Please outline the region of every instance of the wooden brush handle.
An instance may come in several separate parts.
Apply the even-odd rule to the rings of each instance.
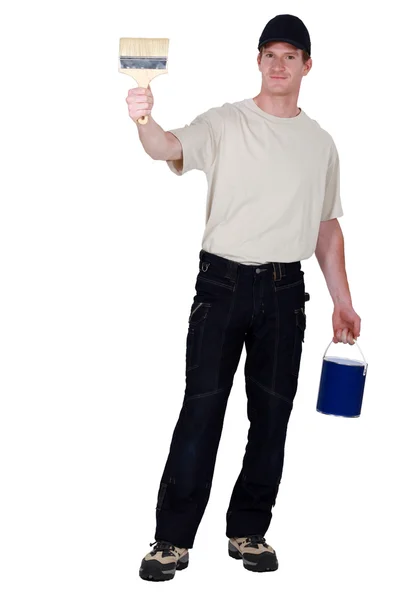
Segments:
[[[139,123],[143,125],[145,125],[148,121],[148,116],[146,115],[141,117],[136,121]]]

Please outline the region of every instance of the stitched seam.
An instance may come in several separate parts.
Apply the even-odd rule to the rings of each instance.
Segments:
[[[248,376],[245,378],[250,380],[262,389],[268,393],[280,399],[281,399],[290,404],[292,404],[292,403],[289,399],[266,387],[260,383],[251,376]]]
[[[222,392],[222,391],[230,389],[230,387],[228,388],[220,388],[209,392],[198,394],[186,396],[186,399],[196,398],[205,397]]]
[[[283,289],[287,289],[295,286],[300,285],[303,283],[303,280],[300,280],[300,281],[290,284],[289,284],[282,286],[275,286],[275,291],[278,291]]]
[[[195,307],[190,315],[189,320],[189,322],[195,313],[200,307],[203,303],[201,302],[197,302],[197,306],[195,306]]]
[[[199,274],[198,277],[201,280],[207,281],[216,285],[232,290],[234,290],[234,286],[230,286],[226,284],[220,283],[222,282],[217,282],[208,278],[204,277],[203,276]]]

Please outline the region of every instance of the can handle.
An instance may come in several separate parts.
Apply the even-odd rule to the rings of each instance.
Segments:
[[[366,373],[368,364],[367,363],[364,354],[363,354],[359,345],[355,339],[354,341],[362,356],[364,361],[364,369],[363,374],[365,377]],[[324,359],[329,347],[333,342],[333,340],[331,340],[326,349],[324,353],[323,358]]]

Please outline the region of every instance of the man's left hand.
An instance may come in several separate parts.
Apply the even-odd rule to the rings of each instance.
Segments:
[[[353,345],[360,334],[360,330],[361,320],[358,314],[354,310],[351,304],[343,304],[341,305],[336,305],[334,309],[332,320],[334,335],[332,341],[335,343],[341,342]]]

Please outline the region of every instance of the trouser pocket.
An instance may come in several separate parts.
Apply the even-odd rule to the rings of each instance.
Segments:
[[[163,482],[160,483],[158,494],[157,497],[156,511],[160,511],[163,503],[167,488],[167,483]]]
[[[304,341],[306,325],[306,317],[305,312],[302,306],[301,308],[295,309],[295,328],[294,345],[292,357],[292,374],[297,377],[299,373],[300,363],[302,351],[302,345]]]
[[[200,363],[202,343],[205,323],[211,304],[209,303],[194,301],[191,308],[188,322],[189,324],[188,328],[186,354],[186,372],[198,367]]]

